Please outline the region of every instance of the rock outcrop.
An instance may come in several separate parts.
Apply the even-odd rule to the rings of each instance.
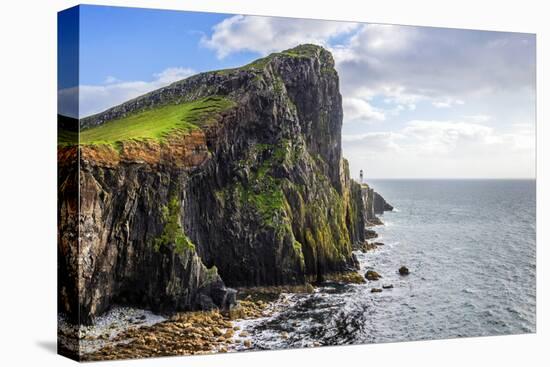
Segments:
[[[209,115],[194,130],[172,134],[161,143],[153,141],[125,141],[115,146],[103,145],[60,146],[60,169],[59,174],[60,222],[60,309],[78,322],[88,323],[114,303],[131,304],[166,312],[196,309],[229,308],[234,301],[234,291],[225,286],[302,284],[323,279],[326,274],[357,269],[357,261],[352,252],[352,244],[365,242],[366,217],[362,186],[350,179],[349,170],[341,149],[342,104],[338,78],[331,53],[312,44],[271,55],[240,68],[199,74],[80,121],[82,130],[141,111],[206,98],[225,98],[232,101],[232,107]],[[79,152],[80,170],[73,165]],[[80,192],[78,209],[77,188]]]
[[[381,195],[376,192],[374,192],[374,197],[373,201],[374,201],[373,205],[373,209],[375,214],[383,214],[384,211],[391,211],[393,210],[393,206],[386,202],[386,201]]]
[[[369,226],[382,224],[382,222],[377,216],[377,214],[383,214],[384,211],[393,211],[393,206],[386,202],[384,198],[380,194],[376,192],[366,184],[361,184],[361,193],[363,205],[364,219],[365,223]]]
[[[375,281],[379,280],[382,276],[377,272],[372,270],[368,270],[365,274],[365,278],[370,281]]]

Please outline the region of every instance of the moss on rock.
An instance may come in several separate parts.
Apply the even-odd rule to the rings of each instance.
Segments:
[[[168,204],[162,207],[161,212],[164,225],[162,234],[153,241],[153,244],[155,251],[159,251],[162,246],[167,246],[172,245],[175,252],[182,255],[187,251],[195,251],[195,245],[184,232],[180,222],[180,218],[181,204],[176,196],[174,196],[169,200]]]

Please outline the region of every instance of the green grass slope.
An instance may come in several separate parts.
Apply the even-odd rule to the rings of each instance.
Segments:
[[[234,106],[234,101],[218,96],[212,96],[194,101],[180,104],[172,104],[138,112],[125,117],[107,122],[99,126],[81,130],[80,135],[80,145],[88,145],[109,144],[114,146],[118,143],[131,140],[136,141],[150,140],[161,141],[173,133],[181,132],[185,133],[198,128],[214,120],[217,114]]]

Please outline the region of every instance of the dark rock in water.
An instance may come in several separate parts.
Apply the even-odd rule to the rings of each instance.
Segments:
[[[360,274],[356,271],[354,270],[352,271],[340,273],[334,273],[328,274],[326,280],[331,281],[344,283],[351,284],[360,284],[365,283],[365,278]]]
[[[304,45],[288,51],[271,55],[241,68],[199,74],[157,90],[96,115],[80,120],[81,128],[91,128],[138,111],[204,99],[228,99],[232,106],[196,122],[196,130],[167,137],[162,144],[146,141],[124,141],[116,149],[108,145],[84,145],[79,148],[60,146],[59,187],[59,310],[77,322],[88,323],[115,303],[126,303],[160,312],[232,307],[236,292],[226,286],[242,286],[306,284],[306,280],[322,279],[324,274],[346,271],[359,266],[351,251],[351,244],[364,242],[366,225],[361,185],[351,180],[347,161],[342,157],[341,134],[343,114],[338,75],[331,54],[320,46]]]
[[[385,289],[392,289],[394,287],[393,284],[389,284],[391,285],[383,285],[382,288]]]
[[[393,206],[392,206],[388,203],[386,201],[381,195],[376,192],[374,192],[374,202],[373,207],[375,215],[376,214],[383,214],[384,211],[391,211],[393,210]]]
[[[399,274],[402,275],[408,275],[409,273],[409,269],[405,266],[401,266],[399,269]]]
[[[371,291],[371,293],[379,293],[383,291],[381,288],[372,288]]]
[[[365,278],[370,281],[374,281],[379,280],[382,276],[378,273],[377,272],[372,270],[368,270],[365,274]]]
[[[370,242],[366,241],[361,244],[362,245],[356,245],[352,247],[354,248],[352,249],[361,251],[364,253],[375,249],[379,246],[383,246],[384,244],[380,242]]]
[[[223,310],[229,310],[236,302],[236,290],[225,287],[223,282],[220,278],[207,284],[200,288],[200,294],[198,303],[200,310],[211,310],[219,307]]]
[[[376,249],[376,247],[375,243],[367,242],[366,241],[363,247],[362,251],[365,252]]]
[[[368,221],[368,224],[371,226],[383,225],[384,224],[382,220],[379,217],[375,217]]]
[[[365,239],[370,239],[377,238],[378,236],[378,235],[374,230],[366,229],[365,230]]]

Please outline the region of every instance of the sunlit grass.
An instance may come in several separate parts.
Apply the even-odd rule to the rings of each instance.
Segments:
[[[178,132],[188,132],[198,128],[212,120],[216,114],[233,106],[233,102],[225,98],[217,96],[212,96],[195,101],[179,104],[167,105],[135,113],[129,116],[107,122],[99,126],[81,130],[80,135],[80,145],[108,144],[115,145],[120,142],[131,140],[145,140],[149,139],[161,141],[169,135]]]

